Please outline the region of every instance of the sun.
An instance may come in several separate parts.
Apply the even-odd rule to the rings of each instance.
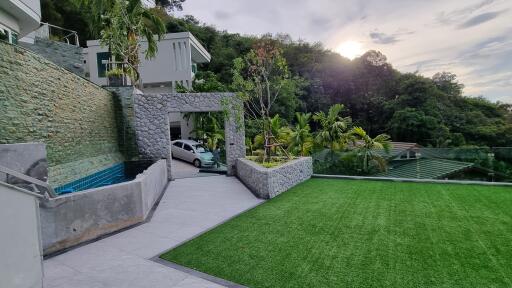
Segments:
[[[342,43],[336,48],[336,52],[345,57],[352,60],[353,59],[357,57],[362,55],[363,53],[362,43],[361,43],[357,41],[349,40]]]

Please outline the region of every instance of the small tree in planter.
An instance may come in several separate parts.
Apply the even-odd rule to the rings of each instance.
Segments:
[[[82,9],[86,11],[89,24],[92,31],[99,32],[101,45],[108,47],[112,55],[116,57],[116,61],[126,63],[125,72],[132,78],[132,82],[140,84],[139,63],[140,65],[140,40],[144,38],[147,42],[147,47],[145,51],[145,58],[150,59],[154,58],[158,50],[157,43],[164,34],[166,30],[163,21],[154,14],[148,9],[144,7],[140,0],[72,0]],[[180,1],[171,1],[169,8],[179,8]]]
[[[272,119],[271,114],[272,108],[276,101],[284,91],[298,93],[301,81],[298,77],[291,77],[287,64],[277,41],[268,37],[264,37],[256,43],[251,51],[243,57],[234,60],[233,77],[233,87],[235,91],[238,91],[237,95],[244,104],[244,108],[245,114],[248,119],[257,120],[256,123],[260,123],[260,127],[264,142],[264,150],[263,161],[268,163],[271,159],[272,150],[280,150],[288,157],[286,150],[282,148],[280,143],[272,131]]]
[[[110,70],[105,74],[108,78],[108,82],[109,86],[116,87],[126,86],[125,79],[125,74],[123,70],[119,68],[115,68]]]

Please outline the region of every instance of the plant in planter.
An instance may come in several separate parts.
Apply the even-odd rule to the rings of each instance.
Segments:
[[[125,84],[125,73],[122,69],[118,68],[113,68],[115,69],[108,70],[106,74],[108,78],[109,86],[116,87],[124,86]]]

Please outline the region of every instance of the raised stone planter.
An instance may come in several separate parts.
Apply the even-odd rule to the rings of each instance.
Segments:
[[[261,198],[266,199],[274,198],[276,196],[302,182],[310,178],[313,173],[311,157],[303,157],[298,159],[288,162],[280,166],[272,168],[266,168],[250,160],[243,158],[237,159],[236,169],[238,178],[256,195]]]

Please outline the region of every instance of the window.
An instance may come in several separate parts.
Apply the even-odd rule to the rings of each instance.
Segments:
[[[172,145],[179,148],[182,148],[183,144],[182,142],[176,142]]]
[[[110,58],[110,53],[108,52],[100,52],[98,53],[97,54],[97,65],[98,77],[102,78],[106,77],[106,64],[103,63],[105,59],[106,60],[108,61]]]
[[[187,151],[193,151],[192,147],[190,145],[186,144],[185,143],[183,149],[185,149]]]
[[[196,74],[197,72],[197,64],[192,64],[192,73]]]
[[[18,34],[14,32],[11,31],[10,43],[14,44],[18,44]]]
[[[194,145],[195,148],[197,152],[201,153],[205,153],[210,152],[208,148],[207,148],[201,144],[196,144],[198,145]]]

